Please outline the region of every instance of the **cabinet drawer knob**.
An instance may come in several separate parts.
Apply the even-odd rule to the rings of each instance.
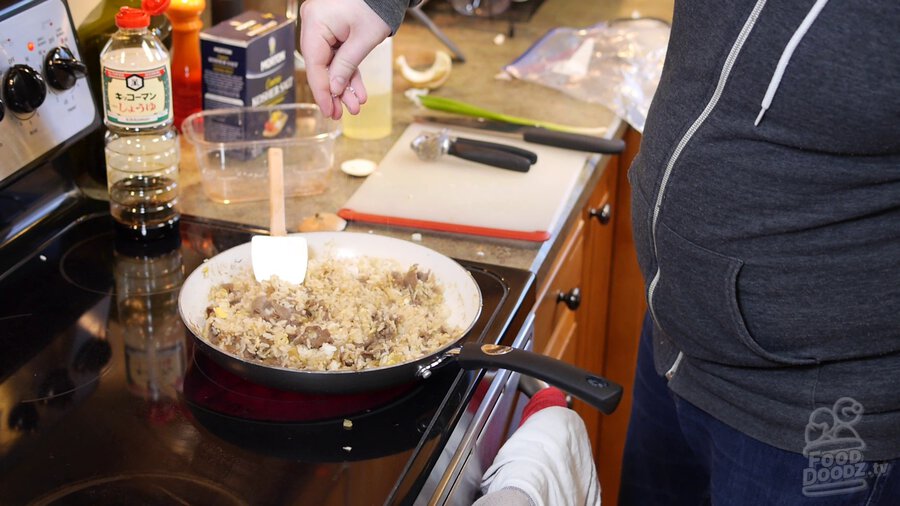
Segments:
[[[581,293],[579,288],[575,287],[568,292],[559,292],[557,296],[557,302],[564,302],[569,309],[573,311],[577,310],[580,305],[581,301]]]
[[[608,203],[603,205],[600,209],[591,208],[588,213],[590,218],[596,218],[600,223],[604,225],[608,224],[611,218],[611,205]]]

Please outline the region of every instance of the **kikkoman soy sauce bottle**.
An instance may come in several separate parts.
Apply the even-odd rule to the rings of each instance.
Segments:
[[[106,129],[105,152],[111,213],[120,229],[134,239],[152,239],[169,235],[178,225],[178,167],[180,151],[176,132],[173,125],[171,70],[169,54],[160,39],[149,29],[151,15],[161,15],[170,0],[143,0],[141,9],[122,7],[116,17],[117,31],[102,50],[100,58],[103,106]]]

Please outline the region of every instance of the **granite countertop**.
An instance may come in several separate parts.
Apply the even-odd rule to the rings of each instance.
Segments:
[[[461,64],[455,63],[448,81],[435,94],[472,103],[504,113],[581,126],[606,126],[606,137],[622,136],[626,125],[604,107],[575,100],[557,91],[527,82],[497,80],[494,76],[550,29],[558,26],[583,27],[605,19],[629,17],[636,14],[668,19],[671,15],[671,1],[623,0],[598,3],[578,0],[545,0],[528,22],[514,23],[514,36],[509,36],[510,22],[503,20],[475,19],[453,14],[447,9],[428,10],[430,17],[465,54],[467,61]],[[541,279],[550,265],[545,260],[553,257],[568,229],[577,219],[606,164],[607,158],[596,155],[590,157],[581,172],[578,183],[550,240],[540,243],[489,238],[402,228],[350,223],[348,230],[376,233],[406,239],[417,232],[422,236],[420,244],[452,257],[531,270]],[[266,202],[219,204],[204,197],[192,147],[184,143],[180,168],[181,210],[185,214],[268,227],[268,206]],[[358,141],[339,138],[335,155],[335,168],[344,160],[358,158],[380,160],[409,123],[415,113],[420,112],[402,93],[409,85],[394,71],[393,130],[389,137],[375,141]],[[289,198],[286,203],[288,231],[295,230],[303,218],[319,212],[337,212],[363,181],[335,169],[326,193],[314,196]],[[444,47],[424,26],[408,16],[394,39],[394,56],[405,54],[411,61]],[[495,44],[493,40],[500,32],[508,36],[502,45]]]

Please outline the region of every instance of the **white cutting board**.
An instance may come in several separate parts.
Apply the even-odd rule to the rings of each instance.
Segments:
[[[586,153],[524,142],[517,138],[451,130],[451,136],[479,139],[517,146],[535,152],[539,159],[527,174],[488,166],[446,155],[436,161],[420,161],[410,147],[411,140],[424,131],[438,131],[440,126],[411,124],[382,160],[377,171],[367,178],[338,213],[345,219],[398,226],[534,241],[543,241],[549,238],[575,186],[588,156]]]

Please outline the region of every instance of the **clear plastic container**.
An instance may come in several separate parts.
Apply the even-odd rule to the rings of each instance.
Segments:
[[[267,151],[271,146],[283,149],[285,196],[301,196],[323,193],[327,188],[334,162],[334,142],[340,132],[340,123],[323,116],[315,104],[302,103],[260,107],[208,110],[193,114],[182,123],[182,133],[193,146],[204,192],[212,200],[223,203],[268,200],[268,184]]]

